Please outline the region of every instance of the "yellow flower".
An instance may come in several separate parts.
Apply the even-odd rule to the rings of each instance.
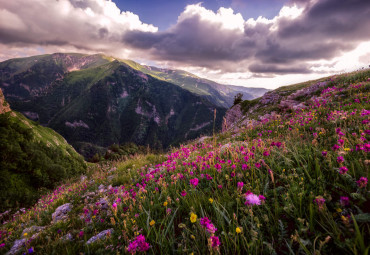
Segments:
[[[342,209],[341,208],[337,208],[336,211],[340,213],[341,211],[342,213]]]
[[[29,233],[24,233],[25,238],[28,234]]]
[[[242,232],[241,228],[237,227],[236,229],[236,233],[238,233],[238,234]]]
[[[212,203],[213,203],[214,200],[211,198],[209,198],[209,202]]]
[[[168,204],[167,200],[166,202],[162,203],[164,204],[162,205],[166,207]]]
[[[193,235],[191,235],[191,237],[194,241],[195,240],[195,236]]]
[[[155,223],[155,221],[153,219],[149,224],[151,225],[149,226],[153,226]]]
[[[350,151],[352,149],[348,148],[344,148],[345,151]]]
[[[191,213],[190,217],[190,221],[193,223],[195,223],[197,220],[197,215],[193,213]]]

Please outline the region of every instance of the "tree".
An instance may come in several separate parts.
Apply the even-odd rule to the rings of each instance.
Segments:
[[[243,100],[242,101],[243,95],[242,93],[237,93],[239,94],[235,95],[234,100],[234,104],[232,105],[235,105],[241,103]]]

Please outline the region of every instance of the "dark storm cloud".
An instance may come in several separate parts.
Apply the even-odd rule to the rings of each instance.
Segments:
[[[168,31],[160,33],[131,32],[124,35],[123,41],[134,47],[150,50],[151,54],[157,59],[163,60],[184,61],[191,65],[196,65],[200,63],[211,67],[224,69],[231,65],[237,68],[241,61],[251,61],[250,71],[261,73],[305,73],[310,72],[310,64],[296,68],[290,68],[298,61],[302,62],[333,58],[344,52],[354,49],[360,42],[370,39],[370,0],[341,0],[299,1],[293,1],[306,7],[297,19],[292,19],[283,15],[272,22],[258,22],[254,25],[245,22],[244,33],[236,30],[225,29],[218,23],[203,19],[201,13],[194,13],[181,20]],[[203,63],[205,59],[209,60],[207,64]]]

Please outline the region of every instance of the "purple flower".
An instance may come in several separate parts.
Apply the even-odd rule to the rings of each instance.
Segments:
[[[138,236],[134,239],[134,240],[130,242],[127,248],[128,252],[132,253],[132,254],[136,253],[136,251],[140,252],[144,252],[150,249],[150,244],[146,242],[145,238],[142,234]]]
[[[318,206],[320,211],[321,210],[324,208],[325,203],[325,199],[321,196],[317,196],[314,200],[314,201]]]
[[[347,197],[340,197],[340,203],[344,208],[344,206],[348,206],[349,204],[349,198]]]
[[[213,248],[219,247],[221,243],[220,244],[219,237],[216,236],[212,236],[211,239],[211,243]]]
[[[335,151],[339,149],[340,148],[339,145],[335,144],[332,148],[333,151]]]
[[[369,180],[365,177],[359,177],[361,178],[357,181],[356,182],[359,188],[366,188],[368,181]]]
[[[340,163],[344,162],[344,160],[343,156],[339,156],[338,158],[337,156],[337,162]]]
[[[33,247],[32,247],[28,249],[28,254],[30,254],[34,253],[34,251]]]
[[[243,189],[244,183],[242,182],[238,182],[237,185],[237,189],[241,191]]]
[[[190,185],[194,186],[195,187],[198,185],[199,181],[197,178],[193,178],[195,179],[190,179]]]
[[[261,199],[256,195],[252,193],[248,193],[250,194],[247,194],[245,198],[246,198],[246,200],[245,204],[248,205],[261,205]]]
[[[0,249],[1,248],[5,247],[5,243],[1,243],[0,245]]]
[[[211,223],[211,221],[207,218],[209,217],[203,217],[205,218],[201,218],[200,221],[201,226],[207,227],[206,226]]]
[[[343,166],[339,168],[339,173],[342,174],[346,174],[346,173],[348,170],[348,168],[344,166]]]
[[[322,151],[322,156],[325,157],[327,156],[327,151]]]
[[[257,162],[256,164],[255,162],[255,166],[258,168],[262,167],[261,166],[261,164]]]

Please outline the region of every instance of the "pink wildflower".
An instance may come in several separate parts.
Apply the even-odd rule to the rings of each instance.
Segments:
[[[219,237],[215,236],[212,236],[211,239],[211,244],[213,248],[219,247],[221,243],[220,244]]]
[[[343,166],[339,168],[339,173],[342,174],[346,174],[346,173],[348,170],[348,168],[344,166]]]
[[[348,206],[349,204],[349,198],[347,197],[340,197],[340,203],[344,208],[344,206]]]
[[[369,180],[365,177],[359,177],[361,178],[357,181],[356,182],[359,188],[366,188],[368,181]]]
[[[193,178],[195,179],[190,179],[190,185],[194,186],[195,187],[198,185],[199,181],[197,178]]]
[[[261,205],[261,199],[256,195],[252,193],[246,195],[246,200],[245,204],[248,205]]]

